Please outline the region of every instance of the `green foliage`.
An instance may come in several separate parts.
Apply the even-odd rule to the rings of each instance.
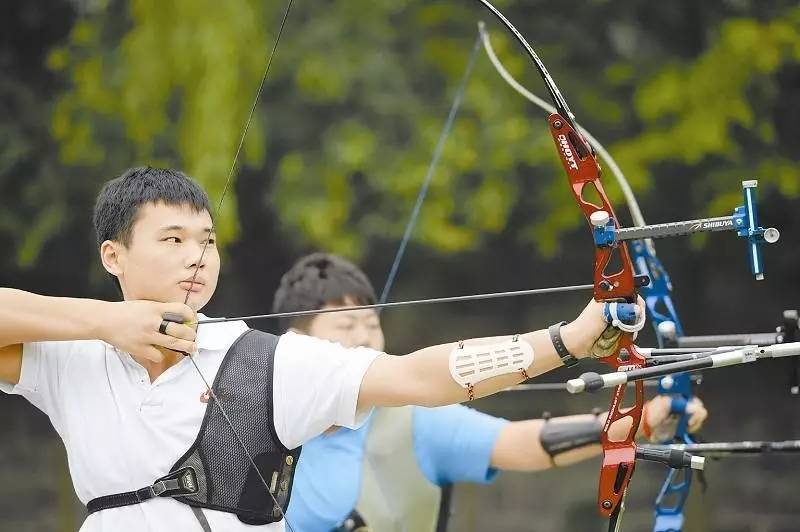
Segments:
[[[245,151],[247,164],[276,171],[271,201],[286,228],[314,245],[357,256],[371,238],[398,237],[422,180],[457,81],[462,74],[474,32],[475,11],[452,5],[421,2],[401,5],[393,0],[296,5],[264,93],[265,105],[248,133]],[[136,1],[128,3],[126,28],[116,42],[120,13],[109,8],[75,25],[67,45],[53,51],[48,65],[68,75],[73,88],[61,97],[53,116],[53,133],[60,143],[61,160],[67,165],[106,165],[111,160],[178,165],[202,181],[213,198],[219,198],[251,97],[254,92],[282,7],[263,7],[261,2],[227,2],[221,10],[208,3]],[[498,98],[498,91],[509,94],[484,60],[472,80],[466,101],[443,156],[415,238],[442,251],[458,252],[476,246],[484,235],[502,231],[517,200],[516,174],[521,165],[555,161],[541,126],[521,116],[525,103],[513,97]],[[222,241],[229,241],[236,233],[235,198],[229,195],[218,218]],[[508,56],[510,41],[502,35],[496,45]],[[526,61],[511,61],[513,70],[530,69]],[[277,120],[289,111],[290,123]],[[116,154],[120,142],[130,146]],[[369,210],[360,202],[369,197]]]
[[[107,40],[119,22],[114,11],[102,12],[75,25],[68,45],[54,50],[49,59],[50,67],[67,73],[73,88],[60,99],[53,116],[53,134],[61,144],[61,160],[67,165],[94,165],[106,162],[113,142],[128,144],[128,165],[147,164],[177,165],[201,181],[212,198],[219,198],[236,151],[241,129],[264,66],[264,53],[253,53],[253,43],[266,42],[265,23],[280,15],[279,11],[267,12],[261,1],[221,2],[186,0],[165,3],[153,0],[139,0],[128,3],[128,29],[119,42],[109,44]],[[246,162],[257,165],[264,157],[264,137],[260,122],[254,121],[247,137]],[[224,242],[236,233],[236,199],[232,194],[225,202],[219,217],[218,231]]]
[[[294,92],[282,103],[298,115],[335,116],[331,122],[318,122],[312,137],[295,138],[279,162],[274,191],[274,205],[290,230],[299,229],[311,244],[351,255],[359,255],[372,238],[397,238],[401,233],[426,171],[457,84],[463,73],[476,30],[456,31],[452,28],[475,28],[475,11],[444,3],[373,1],[328,3],[325,7],[326,16],[304,19],[303,38],[281,52],[285,62],[294,65]],[[456,252],[475,247],[484,235],[503,231],[516,198],[515,174],[520,165],[531,161],[530,139],[545,132],[521,116],[524,101],[497,98],[497,89],[505,92],[485,60],[481,58],[437,171],[414,238],[443,252]]]
[[[775,100],[779,93],[776,76],[780,69],[800,61],[800,8],[791,8],[779,19],[766,22],[739,18],[726,21],[715,33],[711,46],[698,57],[686,62],[670,62],[635,92],[634,107],[643,124],[643,132],[632,139],[619,142],[614,149],[623,168],[630,173],[648,176],[655,166],[666,161],[677,161],[693,173],[703,169],[710,178],[698,186],[711,190],[714,200],[707,203],[707,213],[727,212],[742,201],[737,182],[757,176],[764,185],[775,187],[788,197],[799,197],[797,163],[776,154],[777,137],[774,121]],[[702,164],[713,160],[713,166]]]
[[[50,3],[45,9],[30,2],[14,2],[4,5],[4,17],[0,18],[0,33],[3,37],[3,52],[0,56],[3,74],[0,78],[0,200],[0,240],[4,247],[0,270],[3,274],[12,275],[15,269],[30,269],[36,262],[43,246],[74,218],[69,207],[69,172],[62,171],[53,155],[54,146],[49,134],[50,102],[62,88],[40,63],[43,55],[61,39],[71,24],[68,10],[62,5]]]
[[[272,180],[265,206],[275,210],[287,235],[303,243],[357,257],[376,239],[400,238],[476,34],[476,22],[487,15],[469,3],[381,0],[350,0],[342,2],[298,2],[294,7],[266,85],[260,109],[246,137],[243,162]],[[792,161],[766,149],[777,137],[768,109],[777,92],[776,76],[782,67],[799,59],[798,8],[787,9],[766,22],[746,17],[723,19],[710,28],[707,47],[680,61],[669,50],[673,34],[639,31],[640,46],[614,44],[614,35],[633,35],[624,5],[616,21],[609,2],[596,2],[581,13],[581,21],[566,7],[521,6],[510,12],[511,20],[532,21],[526,29],[581,120],[602,139],[616,140],[613,150],[639,192],[652,187],[664,161],[673,161],[688,173],[702,170],[708,179],[696,179],[702,205],[719,213],[738,199],[738,188],[731,181],[756,174],[788,195],[799,193]],[[241,131],[284,8],[280,3],[243,0],[226,2],[132,0],[123,6],[111,5],[76,24],[66,45],[51,52],[48,65],[68,77],[72,88],[59,99],[51,121],[63,163],[80,166],[154,163],[180,166],[202,182],[214,200],[221,196]],[[541,115],[504,85],[481,53],[461,110],[443,154],[414,236],[417,241],[445,253],[463,252],[504,231],[513,231],[546,255],[553,255],[564,234],[581,223]],[[535,91],[541,84],[529,61],[503,29],[492,25],[493,44],[510,71]],[[223,243],[237,235],[236,194],[229,194],[217,218]],[[607,184],[613,200],[620,200],[615,184]],[[659,66],[643,71],[638,68],[645,60]],[[521,226],[509,228],[512,213]]]

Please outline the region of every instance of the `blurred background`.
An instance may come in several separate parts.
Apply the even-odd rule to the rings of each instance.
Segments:
[[[688,334],[767,332],[780,325],[782,310],[800,307],[798,230],[800,199],[800,9],[796,1],[763,0],[585,1],[496,0],[497,4],[536,48],[581,123],[607,145],[629,177],[649,223],[729,214],[741,201],[741,180],[759,178],[762,223],[780,228],[783,240],[765,250],[766,281],[756,282],[750,277],[744,243],[731,233],[658,241],[659,254],[672,277],[678,313]],[[0,21],[0,254],[0,285],[48,294],[115,299],[117,294],[99,266],[91,225],[91,207],[100,185],[129,167],[149,164],[180,168],[201,181],[217,203],[285,5],[278,0],[129,0],[5,0]],[[207,315],[234,315],[268,312],[280,276],[301,254],[320,249],[339,253],[361,264],[379,288],[383,284],[476,37],[478,20],[486,21],[500,59],[523,84],[544,97],[542,81],[521,49],[476,1],[298,0],[293,8],[242,152],[238,170],[217,220],[225,257],[221,283]],[[568,187],[542,113],[506,86],[481,50],[395,285],[391,300],[591,283],[593,247]],[[73,493],[62,445],[45,416],[17,396],[0,395],[0,531],[65,531],[78,529],[84,512]],[[595,510],[599,459],[542,474],[504,474],[491,486],[456,486],[452,531],[600,531],[606,526]],[[776,455],[715,461],[708,466],[707,489],[693,489],[685,531],[784,532],[800,530],[800,460]],[[800,438],[799,397],[788,394],[789,364],[773,361],[707,373],[698,391],[712,412],[702,435],[708,441]],[[390,310],[383,314],[389,352],[400,353],[457,337],[514,332],[572,318],[588,296],[577,294]],[[510,392],[474,403],[477,408],[513,419],[584,412],[609,405],[609,395],[574,398],[563,392]],[[652,504],[666,471],[658,465],[641,464],[632,483],[623,524],[630,532],[652,528]],[[630,223],[618,188],[609,174],[604,183],[625,224]],[[571,374],[558,371],[545,380],[562,381]],[[653,345],[649,330],[640,343]],[[270,331],[275,323],[253,323]]]

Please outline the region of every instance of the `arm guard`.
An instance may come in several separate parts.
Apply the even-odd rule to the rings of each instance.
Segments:
[[[500,343],[479,345],[465,345],[462,340],[451,352],[449,359],[449,367],[452,377],[461,386],[468,389],[469,400],[474,399],[473,386],[482,380],[501,375],[520,372],[524,379],[528,378],[526,370],[533,363],[534,353],[532,345],[516,336]]]
[[[557,422],[546,421],[540,433],[540,443],[551,459],[560,454],[593,444],[600,444],[600,437],[603,425],[597,416],[590,420],[581,420]]]

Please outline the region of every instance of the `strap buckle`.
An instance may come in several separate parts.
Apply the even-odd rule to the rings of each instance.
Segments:
[[[172,489],[173,490],[179,488],[178,480],[172,480],[162,481],[158,481],[151,486],[152,493],[156,496],[160,496],[168,490]]]
[[[164,497],[169,497],[182,496],[194,494],[199,491],[199,487],[196,474],[192,467],[185,467],[170,473],[156,480],[149,488],[153,496]]]

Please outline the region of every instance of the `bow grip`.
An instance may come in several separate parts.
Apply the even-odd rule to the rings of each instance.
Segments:
[[[687,397],[679,395],[673,395],[671,398],[670,414],[678,416],[678,424],[676,428],[676,436],[682,439],[686,438],[688,434],[687,433],[689,417],[687,414],[686,410],[688,403]]]
[[[639,318],[639,313],[640,311],[637,305],[633,303],[618,303],[617,308],[617,317],[624,323],[630,325],[636,324]],[[610,308],[610,303],[605,303],[603,313],[605,321],[610,324],[614,321]]]
[[[688,402],[685,397],[679,396],[671,396],[670,414],[677,415],[681,415],[685,413]]]

